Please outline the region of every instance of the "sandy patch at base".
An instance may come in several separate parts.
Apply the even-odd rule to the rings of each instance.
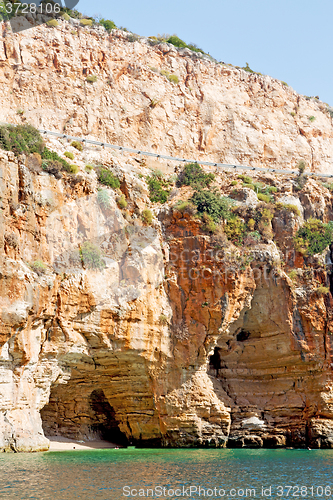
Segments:
[[[110,442],[105,441],[101,440],[88,441],[82,442],[84,441],[78,441],[59,436],[46,436],[50,441],[49,451],[64,451],[81,450],[96,449],[117,448],[117,445]]]

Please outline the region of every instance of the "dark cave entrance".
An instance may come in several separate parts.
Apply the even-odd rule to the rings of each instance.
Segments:
[[[119,430],[119,423],[116,419],[115,411],[106,398],[103,390],[94,390],[89,397],[89,403],[91,408],[94,413],[94,421],[91,425],[92,432],[98,435],[104,440],[117,444],[123,445],[127,445],[128,441],[125,435]]]
[[[125,446],[129,443],[126,436],[120,429],[115,410],[111,405],[102,389],[94,389],[92,385],[79,388],[75,382],[71,381],[67,384],[55,386],[51,392],[49,402],[41,411],[41,415],[44,433],[46,437],[51,436],[59,436],[77,440],[90,441],[102,439],[118,445]]]
[[[219,369],[220,371],[222,364],[221,366],[220,348],[216,347],[214,348],[214,352],[209,358],[209,367],[211,370],[215,370],[215,376],[218,377],[219,375]]]

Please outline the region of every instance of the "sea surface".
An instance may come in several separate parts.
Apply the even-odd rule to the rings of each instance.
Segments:
[[[34,454],[0,454],[0,500],[22,499],[49,500],[103,500],[132,498],[191,499],[222,498],[226,500],[247,498],[270,499],[320,498],[324,499],[333,498],[333,450],[263,450],[221,449],[217,450],[187,449],[107,449],[101,450],[53,452]]]

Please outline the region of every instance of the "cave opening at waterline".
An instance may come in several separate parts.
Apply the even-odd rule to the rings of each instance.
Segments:
[[[67,385],[60,385],[51,390],[49,403],[45,406],[41,412],[44,433],[46,437],[57,436],[78,440],[90,441],[95,440],[104,440],[119,445],[125,446],[129,443],[125,434],[120,430],[118,421],[114,409],[106,398],[104,391],[100,388],[91,390],[91,388],[85,388],[77,384],[77,389],[74,395],[72,386],[76,383]]]

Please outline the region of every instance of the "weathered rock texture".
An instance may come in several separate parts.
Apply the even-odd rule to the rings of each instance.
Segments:
[[[83,172],[58,179],[35,168],[31,159],[0,151],[0,279],[1,320],[0,343],[0,449],[22,451],[48,449],[47,434],[89,439],[97,435],[120,443],[153,444],[168,446],[300,446],[333,447],[332,296],[317,294],[318,284],[330,285],[324,255],[307,260],[293,251],[293,237],[305,216],[331,220],[332,200],[329,190],[311,180],[297,193],[292,178],[265,176],[279,188],[275,199],[300,206],[301,217],[289,212],[276,215],[271,222],[275,240],[250,246],[242,254],[222,237],[205,235],[198,220],[173,208],[174,201],[153,208],[156,216],[151,226],[145,226],[137,215],[148,203],[147,188],[137,174],[146,170],[135,162],[95,149],[76,156],[76,164],[83,167],[87,158],[103,161],[122,179],[121,189],[129,203],[126,211],[118,209],[115,192],[109,189],[110,205],[99,203],[96,174]],[[0,57],[2,118],[8,121],[20,120],[15,109],[24,109],[26,118],[38,126],[79,135],[87,134],[113,142],[181,155],[262,165],[293,166],[301,158],[308,160],[312,170],[329,170],[332,160],[332,123],[324,104],[306,100],[277,81],[210,62],[167,45],[151,47],[145,42],[127,42],[121,32],[109,36],[80,29],[75,36],[65,22],[59,29],[39,28],[14,36],[4,29]],[[103,250],[104,267],[93,269],[81,262],[78,247],[88,240]],[[230,195],[233,176],[221,174],[216,183],[221,191]],[[174,86],[151,67],[168,70],[179,75],[180,85]],[[55,140],[47,145],[63,154],[70,146]],[[296,285],[287,274],[294,266],[299,269]],[[87,73],[99,76],[95,84],[84,83]],[[190,193],[188,188],[175,192],[174,200]],[[316,122],[308,122],[308,115],[316,115]]]
[[[121,145],[190,158],[256,166],[295,167],[301,158],[306,160],[311,170],[333,173],[333,128],[327,105],[314,99],[308,100],[277,80],[214,62],[186,49],[176,49],[172,44],[161,44],[151,47],[147,39],[131,42],[133,35],[114,30],[110,36],[105,31],[74,27],[64,21],[58,28],[39,27],[14,35],[2,25],[2,38],[0,42],[0,96],[2,121],[21,122],[16,109],[24,111],[23,117],[38,128],[67,132],[71,135],[91,137]],[[161,72],[177,75],[180,84],[172,84]],[[97,76],[96,83],[86,82],[86,76]]]

